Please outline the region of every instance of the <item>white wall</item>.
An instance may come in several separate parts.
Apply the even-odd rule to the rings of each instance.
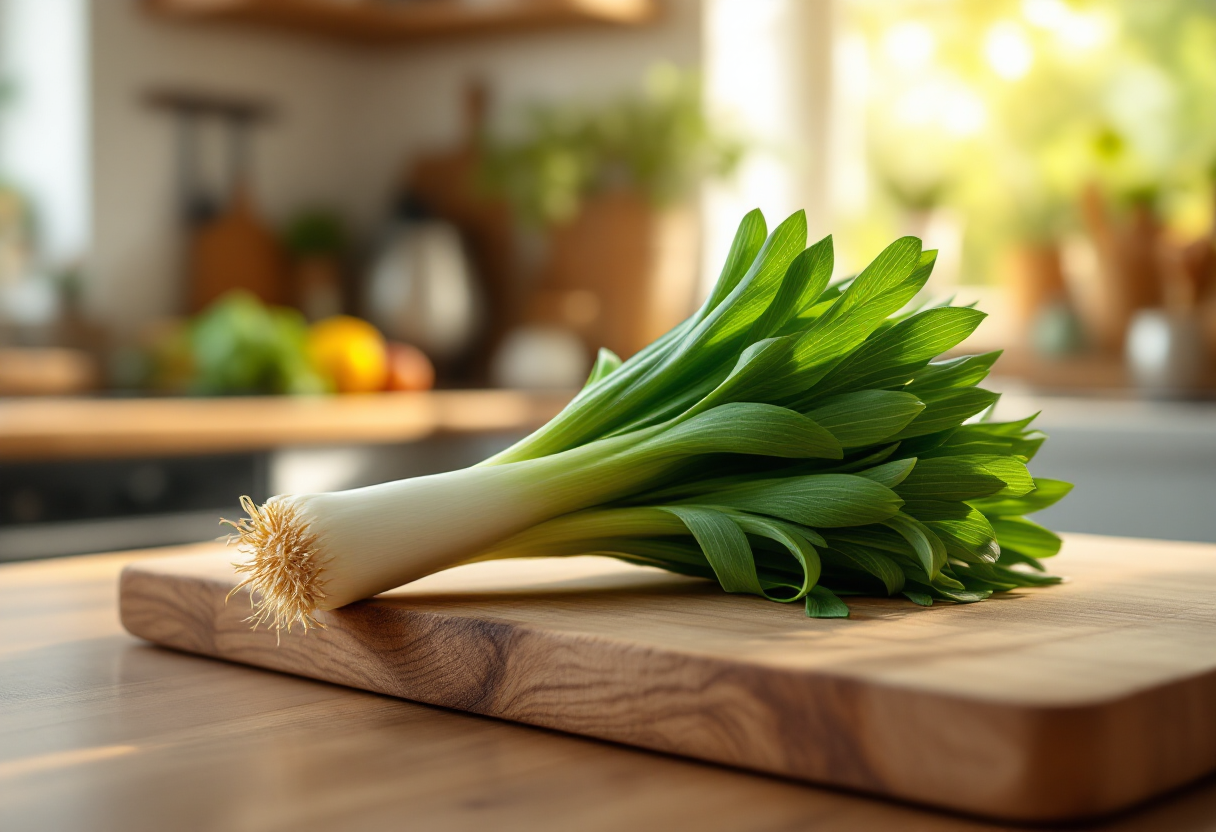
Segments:
[[[257,202],[275,222],[305,204],[320,201],[341,208],[364,230],[373,227],[410,154],[451,144],[461,128],[461,92],[467,79],[480,76],[491,84],[497,113],[525,100],[605,93],[636,85],[646,67],[659,59],[692,66],[700,61],[700,5],[698,0],[670,0],[659,23],[635,30],[592,28],[425,46],[362,50],[292,36],[214,27],[189,27],[147,19],[134,0],[92,0],[93,222],[90,306],[111,323],[131,327],[176,310],[182,282],[182,242],[176,210],[174,132],[165,116],[149,111],[139,98],[151,86],[172,84],[274,99],[284,112],[281,122],[262,130],[255,144]]]

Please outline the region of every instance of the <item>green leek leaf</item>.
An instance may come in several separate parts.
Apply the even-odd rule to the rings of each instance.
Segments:
[[[876,444],[895,437],[918,418],[926,407],[914,395],[893,391],[873,390],[842,394],[827,399],[808,414],[810,418],[831,432],[844,448],[856,448]]]
[[[703,552],[725,592],[763,595],[751,549],[743,532],[736,523],[723,513],[705,508],[688,506],[664,508],[684,521]]]
[[[825,474],[775,479],[766,479],[747,484],[731,486],[696,499],[700,502],[764,514],[817,528],[827,528],[869,524],[882,521],[898,511],[903,502],[891,489],[860,476],[845,474]]]
[[[966,518],[958,520],[941,520],[927,521],[926,525],[940,538],[950,556],[968,562],[996,562],[1000,553],[1000,549],[995,532],[984,515],[972,509]]]
[[[1063,542],[1057,535],[1029,520],[1018,517],[997,517],[991,519],[991,526],[1003,551],[1005,547],[1036,559],[1055,556],[1059,551]]]
[[[806,595],[806,615],[810,618],[848,618],[850,613],[847,605],[838,598],[834,593],[822,586],[816,586]]]
[[[1033,478],[1034,490],[1017,497],[998,496],[985,499],[969,500],[971,505],[989,516],[1015,516],[1033,513],[1049,507],[1067,495],[1073,488],[1072,484],[1057,480],[1041,478]]]

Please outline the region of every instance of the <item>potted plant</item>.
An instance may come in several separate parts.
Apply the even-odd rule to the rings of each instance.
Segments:
[[[693,304],[697,277],[697,220],[688,198],[705,178],[729,174],[743,154],[743,143],[716,130],[702,111],[698,78],[668,65],[651,70],[641,91],[619,96],[597,106],[567,103],[534,107],[526,112],[522,129],[513,137],[488,140],[482,174],[490,189],[508,200],[520,221],[545,230],[545,253],[540,259],[539,278],[526,315],[532,322],[555,324],[577,332],[590,349],[603,345],[626,357],[684,318]]]
[[[317,321],[340,314],[343,306],[342,287],[342,258],[346,250],[346,234],[343,224],[334,212],[320,207],[299,212],[289,223],[284,232],[285,245],[292,258],[292,272],[291,276],[292,300],[309,321]]]

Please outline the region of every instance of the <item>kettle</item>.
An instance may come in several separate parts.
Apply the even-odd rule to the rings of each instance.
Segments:
[[[364,297],[364,315],[392,340],[404,341],[420,348],[437,364],[449,366],[463,358],[476,339],[483,316],[483,299],[461,234],[454,225],[437,217],[415,197],[406,194],[395,206],[391,223],[371,267]]]

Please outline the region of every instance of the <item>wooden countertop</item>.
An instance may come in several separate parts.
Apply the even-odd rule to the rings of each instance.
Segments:
[[[996,832],[1001,826],[465,714],[156,648],[125,634],[117,621],[116,582],[120,567],[141,557],[203,550],[206,546],[0,565],[0,824],[6,831],[58,829],[93,830],[221,829],[230,830],[378,830],[388,828],[530,830],[672,829],[857,830],[902,829],[912,832]],[[1216,812],[1216,778],[1164,800],[1091,829],[1128,831],[1209,829]]]
[[[482,433],[500,431],[531,431],[552,417],[570,399],[570,394],[538,394],[497,390],[474,390],[317,397],[243,397],[196,399],[117,399],[57,398],[0,400],[0,461],[183,455],[261,450],[281,445],[395,443],[418,440],[442,433]]]

